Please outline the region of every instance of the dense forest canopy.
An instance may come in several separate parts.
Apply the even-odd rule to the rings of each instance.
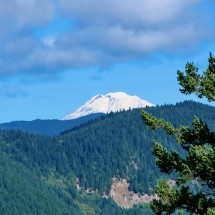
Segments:
[[[41,187],[44,186],[44,190],[50,189],[53,197],[54,204],[59,205],[59,210],[65,211],[70,210],[72,214],[97,214],[101,210],[103,214],[150,214],[151,212],[147,206],[140,206],[130,210],[124,210],[120,208],[110,199],[100,198],[104,193],[109,194],[113,177],[122,178],[126,178],[130,184],[130,189],[136,192],[152,194],[157,180],[162,174],[156,166],[154,156],[152,156],[151,141],[154,139],[162,140],[165,147],[169,146],[169,150],[173,149],[180,150],[176,144],[167,144],[173,139],[161,131],[151,132],[142,122],[140,113],[141,109],[136,109],[107,115],[79,127],[67,131],[56,137],[46,137],[14,130],[4,131],[0,131],[0,152],[15,165],[15,169],[23,168],[20,172],[20,178],[32,174],[28,178],[40,179],[31,182],[26,181],[29,185],[29,189],[34,185],[35,191],[42,194]],[[194,115],[198,115],[207,122],[210,128],[215,130],[214,124],[215,116],[215,108],[211,106],[189,101],[172,105],[168,105],[147,108],[147,111],[158,117],[162,117],[171,122],[176,126],[183,124],[191,124]],[[7,206],[4,201],[6,191],[11,188],[4,186],[4,193],[0,197],[6,207],[0,209],[7,212],[2,214],[9,214]],[[26,207],[32,207],[37,210],[34,205],[30,206],[35,196],[31,198],[27,194],[22,196],[26,199]],[[8,174],[1,174],[1,180],[8,179],[16,177],[10,173],[17,170],[8,169]],[[18,194],[20,191],[19,186],[24,186],[18,182],[13,184]],[[94,194],[87,194],[83,191],[89,188],[97,192]],[[76,190],[77,177],[79,180],[79,186],[83,188],[81,192]],[[50,204],[43,204],[44,210],[49,210]],[[9,168],[4,161],[2,169]],[[174,174],[170,177],[174,179]],[[32,196],[34,192],[32,189]]]

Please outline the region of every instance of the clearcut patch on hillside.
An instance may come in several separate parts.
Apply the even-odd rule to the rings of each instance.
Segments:
[[[110,194],[113,199],[117,204],[119,206],[126,209],[131,208],[136,204],[145,203],[149,203],[155,199],[158,199],[158,197],[155,193],[155,195],[150,195],[146,194],[142,195],[138,193],[133,193],[135,192],[131,191],[128,190],[129,184],[126,179],[121,179],[113,178],[112,180],[112,184]]]

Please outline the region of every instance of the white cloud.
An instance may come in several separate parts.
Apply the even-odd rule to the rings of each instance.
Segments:
[[[203,41],[213,38],[212,37],[213,28],[207,17],[213,17],[209,12],[206,17],[204,12],[204,7],[201,7],[204,2],[200,0],[164,0],[160,1],[154,0],[106,0],[102,1],[92,0],[59,0],[57,5],[55,0],[8,0],[0,2],[0,25],[1,29],[0,34],[0,62],[1,66],[0,75],[12,75],[29,74],[33,75],[37,74],[49,74],[56,73],[73,68],[84,68],[94,66],[100,66],[109,65],[126,61],[143,60],[145,56],[158,52],[171,53],[185,52],[191,50]],[[66,31],[59,32],[55,35],[50,34],[36,39],[32,36],[35,30],[49,26],[56,18],[56,14],[65,19],[70,19],[75,22],[76,27]],[[212,1],[211,5],[215,5]]]
[[[6,1],[0,1],[0,19],[1,19],[11,24],[10,28],[19,27],[23,27],[26,25],[33,25],[42,24],[46,23],[52,19],[54,15],[54,2],[51,0],[45,0],[47,1],[39,0],[8,0]]]
[[[28,95],[18,87],[14,85],[10,85],[12,86],[8,86],[4,87],[1,91],[0,89],[0,94],[7,97],[21,97],[19,96],[23,97]]]
[[[55,43],[55,41],[56,41],[54,37],[49,36],[44,38],[43,39],[43,44],[48,47],[53,47]]]
[[[106,0],[102,1],[92,0],[84,0],[80,2],[80,0],[60,0],[62,6],[67,12],[73,16],[77,17],[78,20],[81,20],[87,24],[90,22],[94,22],[97,24],[100,22],[104,23],[104,22],[108,23],[110,22],[122,24],[129,24],[133,25],[142,24],[148,25],[154,24],[158,24],[164,22],[170,22],[174,20],[183,12],[186,7],[190,6],[199,2],[199,0],[164,0],[160,1],[154,0],[123,0],[125,1],[117,0]]]

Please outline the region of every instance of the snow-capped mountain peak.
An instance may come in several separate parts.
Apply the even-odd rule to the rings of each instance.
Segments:
[[[109,93],[105,95],[98,94],[92,98],[79,108],[76,111],[69,114],[64,117],[63,120],[75,119],[84,116],[95,113],[103,113],[118,112],[118,111],[131,109],[144,107],[149,106],[154,106],[153,104],[136,96],[131,96],[123,92],[118,92],[114,93]]]

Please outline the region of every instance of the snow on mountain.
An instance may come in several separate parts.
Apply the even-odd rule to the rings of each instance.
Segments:
[[[129,108],[133,109],[135,108],[139,108],[149,106],[154,106],[153,104],[136,96],[131,96],[123,92],[118,92],[114,93],[109,93],[105,95],[101,95],[99,94],[95,96],[88,101],[74,112],[71,113],[64,117],[63,116],[63,120],[67,120],[74,119],[91,114],[96,113],[104,113],[117,112],[123,110],[128,110]]]

